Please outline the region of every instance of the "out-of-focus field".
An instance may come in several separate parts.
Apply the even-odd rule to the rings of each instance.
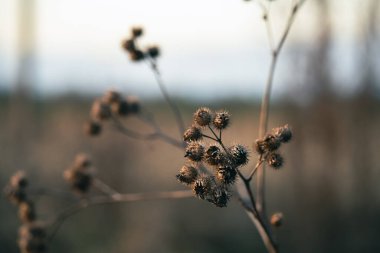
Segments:
[[[288,102],[279,102],[272,106],[269,127],[290,123],[294,131],[294,140],[282,150],[286,160],[285,167],[278,171],[267,170],[267,195],[269,212],[282,211],[285,217],[284,226],[276,231],[282,252],[380,252],[379,234],[380,230],[380,187],[378,183],[380,176],[380,161],[378,157],[380,148],[380,103],[368,97],[339,100],[326,97],[311,105],[300,107]],[[145,192],[165,190],[187,189],[176,181],[175,174],[184,162],[183,151],[159,141],[138,141],[127,138],[112,130],[112,125],[106,126],[102,135],[96,139],[83,135],[82,126],[87,119],[91,100],[72,96],[44,101],[12,101],[7,98],[1,99],[0,114],[1,121],[0,130],[0,186],[4,187],[10,175],[22,168],[30,177],[30,189],[44,188],[53,189],[51,193],[69,190],[62,178],[62,172],[70,164],[77,153],[86,152],[92,157],[99,177],[122,192]],[[50,252],[91,252],[95,253],[114,252],[264,252],[263,244],[256,230],[235,197],[227,208],[217,208],[207,202],[191,199],[150,201],[96,206],[83,210],[65,222],[50,245]],[[232,113],[232,125],[224,134],[227,143],[240,143],[252,148],[252,143],[257,137],[258,115],[258,105],[231,100],[214,104],[194,104],[179,102],[187,124],[191,122],[192,112],[199,106],[209,106],[215,109],[224,108]],[[0,253],[18,252],[16,240],[19,223],[17,219],[17,209],[1,197],[0,202]],[[61,199],[46,195],[35,196],[40,219],[48,220],[76,199]],[[157,101],[144,103],[153,113],[164,129],[174,137],[178,136],[175,123],[166,104]],[[127,125],[140,131],[150,130],[134,119],[125,119]],[[250,167],[255,163],[256,156],[252,153]]]

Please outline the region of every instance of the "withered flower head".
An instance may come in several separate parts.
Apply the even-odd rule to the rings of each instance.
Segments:
[[[24,188],[16,188],[9,185],[5,187],[4,192],[5,196],[9,199],[9,201],[16,205],[18,205],[23,202],[27,200],[26,199],[27,196]]]
[[[202,126],[206,126],[210,124],[212,119],[212,113],[210,109],[205,107],[202,107],[197,110],[194,115],[194,120],[198,125]]]
[[[85,171],[74,169],[69,169],[64,172],[64,177],[66,181],[68,181],[74,191],[80,194],[82,194],[86,193],[89,189],[92,183],[92,175],[89,171]]]
[[[133,96],[127,96],[126,101],[128,103],[129,111],[133,114],[135,114],[139,113],[141,108],[140,101],[137,97]]]
[[[25,201],[19,204],[19,216],[20,220],[24,223],[30,223],[36,220],[36,215],[34,205],[31,201]]]
[[[206,176],[204,175],[199,178],[194,182],[193,187],[194,194],[198,197],[202,199],[204,199],[213,192],[212,191],[212,190],[215,186],[215,182],[214,177],[210,176]]]
[[[128,116],[131,111],[131,109],[127,101],[123,99],[122,99],[117,103],[115,103],[111,104],[111,109],[114,114],[121,116]]]
[[[262,155],[263,154],[267,151],[267,146],[265,141],[261,139],[257,139],[255,142],[255,149],[257,153]]]
[[[201,143],[197,142],[189,142],[187,146],[185,152],[185,158],[186,156],[189,160],[197,162],[201,161],[204,156],[204,147]]]
[[[249,155],[246,147],[242,146],[244,145],[236,144],[238,145],[234,145],[228,149],[233,159],[233,162],[238,166],[246,164],[248,161],[248,155]]]
[[[196,141],[202,139],[202,133],[200,128],[196,126],[192,126],[186,130],[184,134],[184,141]]]
[[[139,37],[143,35],[143,29],[140,27],[134,27],[131,29],[132,37],[135,38]]]
[[[83,129],[85,133],[86,134],[90,136],[97,136],[101,133],[102,127],[100,123],[96,121],[90,120],[84,124]]]
[[[129,52],[129,56],[131,61],[137,62],[143,60],[145,57],[144,53],[140,50],[139,49],[135,49],[135,50]]]
[[[191,166],[184,165],[181,169],[179,173],[179,174],[176,175],[176,178],[181,182],[188,185],[188,184],[192,184],[197,178],[198,177],[198,173],[197,169]]]
[[[80,169],[84,169],[89,168],[92,164],[91,160],[90,159],[87,154],[79,153],[81,154],[77,154],[74,161],[74,167]]]
[[[225,184],[233,184],[236,180],[237,174],[237,170],[231,166],[220,166],[217,171],[217,178],[222,182]]]
[[[279,169],[283,164],[283,159],[281,155],[277,153],[273,152],[274,153],[269,153],[266,159],[269,165],[276,169]]]
[[[151,46],[147,48],[147,50],[146,54],[153,59],[157,58],[160,54],[160,48],[157,46]]]
[[[223,156],[219,147],[215,145],[210,145],[207,149],[205,153],[205,160],[208,164],[213,165],[218,165],[221,161],[223,157]]]
[[[276,150],[280,147],[281,143],[280,138],[279,140],[276,136],[269,134],[265,136],[264,141],[266,143],[266,147],[268,151],[272,151]]]
[[[226,207],[230,196],[228,190],[223,186],[218,186],[213,189],[213,199],[207,199],[218,207]]]
[[[292,132],[289,126],[290,125],[284,125],[286,126],[276,128],[273,130],[274,134],[280,141],[285,143],[290,141],[292,137]]]
[[[121,45],[123,49],[130,53],[136,50],[136,48],[135,41],[132,39],[127,39],[122,41]]]
[[[21,171],[17,171],[10,179],[10,186],[14,187],[15,188],[25,188],[27,186],[28,182],[27,178],[26,177],[25,172]]]
[[[21,252],[30,253],[41,253],[46,252],[47,245],[46,244],[46,235],[45,228],[41,226],[34,223],[22,226],[19,233],[19,242],[18,242]]]
[[[225,129],[229,124],[230,118],[230,114],[226,111],[220,111],[222,112],[217,112],[213,121],[215,128],[220,129]]]
[[[100,100],[95,100],[92,106],[91,111],[91,117],[96,120],[100,120],[99,121],[108,119],[111,117],[111,113],[110,106],[102,101]]]
[[[280,212],[276,213],[274,213],[271,217],[270,221],[272,225],[276,227],[280,227],[282,225],[283,221],[283,214]]]
[[[121,96],[119,92],[112,90],[110,90],[106,92],[102,98],[102,101],[105,103],[110,105],[114,103],[119,103],[121,99]]]

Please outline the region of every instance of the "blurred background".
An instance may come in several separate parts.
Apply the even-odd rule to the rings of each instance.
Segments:
[[[170,93],[178,104],[187,124],[191,123],[192,113],[199,106],[227,109],[232,115],[232,124],[225,134],[227,143],[237,142],[251,147],[258,134],[259,107],[270,60],[268,43],[260,9],[255,2],[216,0],[175,1],[171,0],[54,1],[42,0],[0,0],[0,185],[4,188],[9,177],[19,169],[25,170],[31,179],[30,187],[69,191],[62,178],[62,173],[78,152],[88,153],[93,159],[99,177],[122,192],[141,192],[186,189],[175,181],[175,175],[184,162],[183,152],[160,141],[142,142],[123,137],[108,126],[100,137],[90,138],[83,134],[83,123],[87,120],[92,100],[109,89],[116,89],[124,93],[137,95],[171,136],[178,136],[173,116],[163,99],[148,66],[130,62],[120,46],[121,40],[129,35],[129,28],[137,24],[145,28],[142,45],[159,44],[162,50],[159,66]],[[276,231],[282,252],[379,252],[380,212],[380,162],[377,156],[380,149],[380,71],[380,5],[378,0],[308,0],[299,13],[280,57],[274,85],[269,128],[289,123],[292,127],[296,138],[283,150],[287,165],[280,171],[267,171],[268,212],[282,211],[285,217],[284,226]],[[235,199],[227,208],[217,208],[205,202],[191,198],[180,200],[151,201],[92,207],[82,211],[66,221],[50,246],[51,252],[265,252],[257,231]],[[0,202],[0,252],[17,253],[18,210],[1,197]],[[70,200],[41,196],[35,198],[40,218],[48,220],[76,199]],[[275,39],[279,38],[288,16],[291,0],[277,0],[270,3]],[[149,131],[131,118],[125,121],[132,128]]]

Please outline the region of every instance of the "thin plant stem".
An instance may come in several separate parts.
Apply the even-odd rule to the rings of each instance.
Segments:
[[[194,196],[193,192],[189,190],[183,190],[179,191],[164,191],[160,192],[140,193],[118,194],[113,194],[109,196],[99,196],[83,199],[77,203],[71,206],[64,210],[56,216],[51,224],[52,229],[48,238],[48,242],[52,241],[59,229],[65,220],[79,212],[84,209],[91,206],[107,204],[118,203],[134,202],[139,201],[154,200],[163,199],[178,199],[189,198]]]
[[[172,111],[175,117],[178,127],[179,135],[181,139],[185,129],[184,122],[180,111],[178,107],[172,100],[163,81],[160,71],[158,69],[157,65],[155,61],[149,58],[150,67],[154,75],[156,82],[157,82],[161,92]]]
[[[274,76],[275,71],[278,60],[279,55],[293,23],[297,12],[301,6],[305,1],[299,1],[292,6],[290,15],[287,21],[284,32],[283,32],[279,42],[276,47],[272,50],[271,55],[271,61],[264,94],[263,96],[260,113],[259,133],[259,137],[262,138],[265,134],[267,132],[268,124],[269,109],[270,99]],[[261,167],[260,165],[257,170],[257,208],[259,212],[262,216],[265,212],[265,167],[263,163]],[[265,22],[269,22],[266,18]]]
[[[117,130],[121,133],[131,138],[137,139],[140,140],[149,140],[160,139],[167,143],[179,148],[183,149],[185,144],[184,143],[177,140],[164,133],[158,128],[157,127],[153,133],[141,133],[125,127],[117,118],[113,118],[113,122]]]

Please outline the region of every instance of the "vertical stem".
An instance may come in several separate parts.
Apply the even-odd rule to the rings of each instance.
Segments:
[[[159,86],[160,90],[171,109],[175,117],[177,123],[180,136],[181,140],[185,129],[184,122],[182,118],[182,116],[177,105],[173,102],[165,86],[160,73],[157,67],[156,63],[151,60],[150,61],[150,66],[154,74],[155,79]]]

